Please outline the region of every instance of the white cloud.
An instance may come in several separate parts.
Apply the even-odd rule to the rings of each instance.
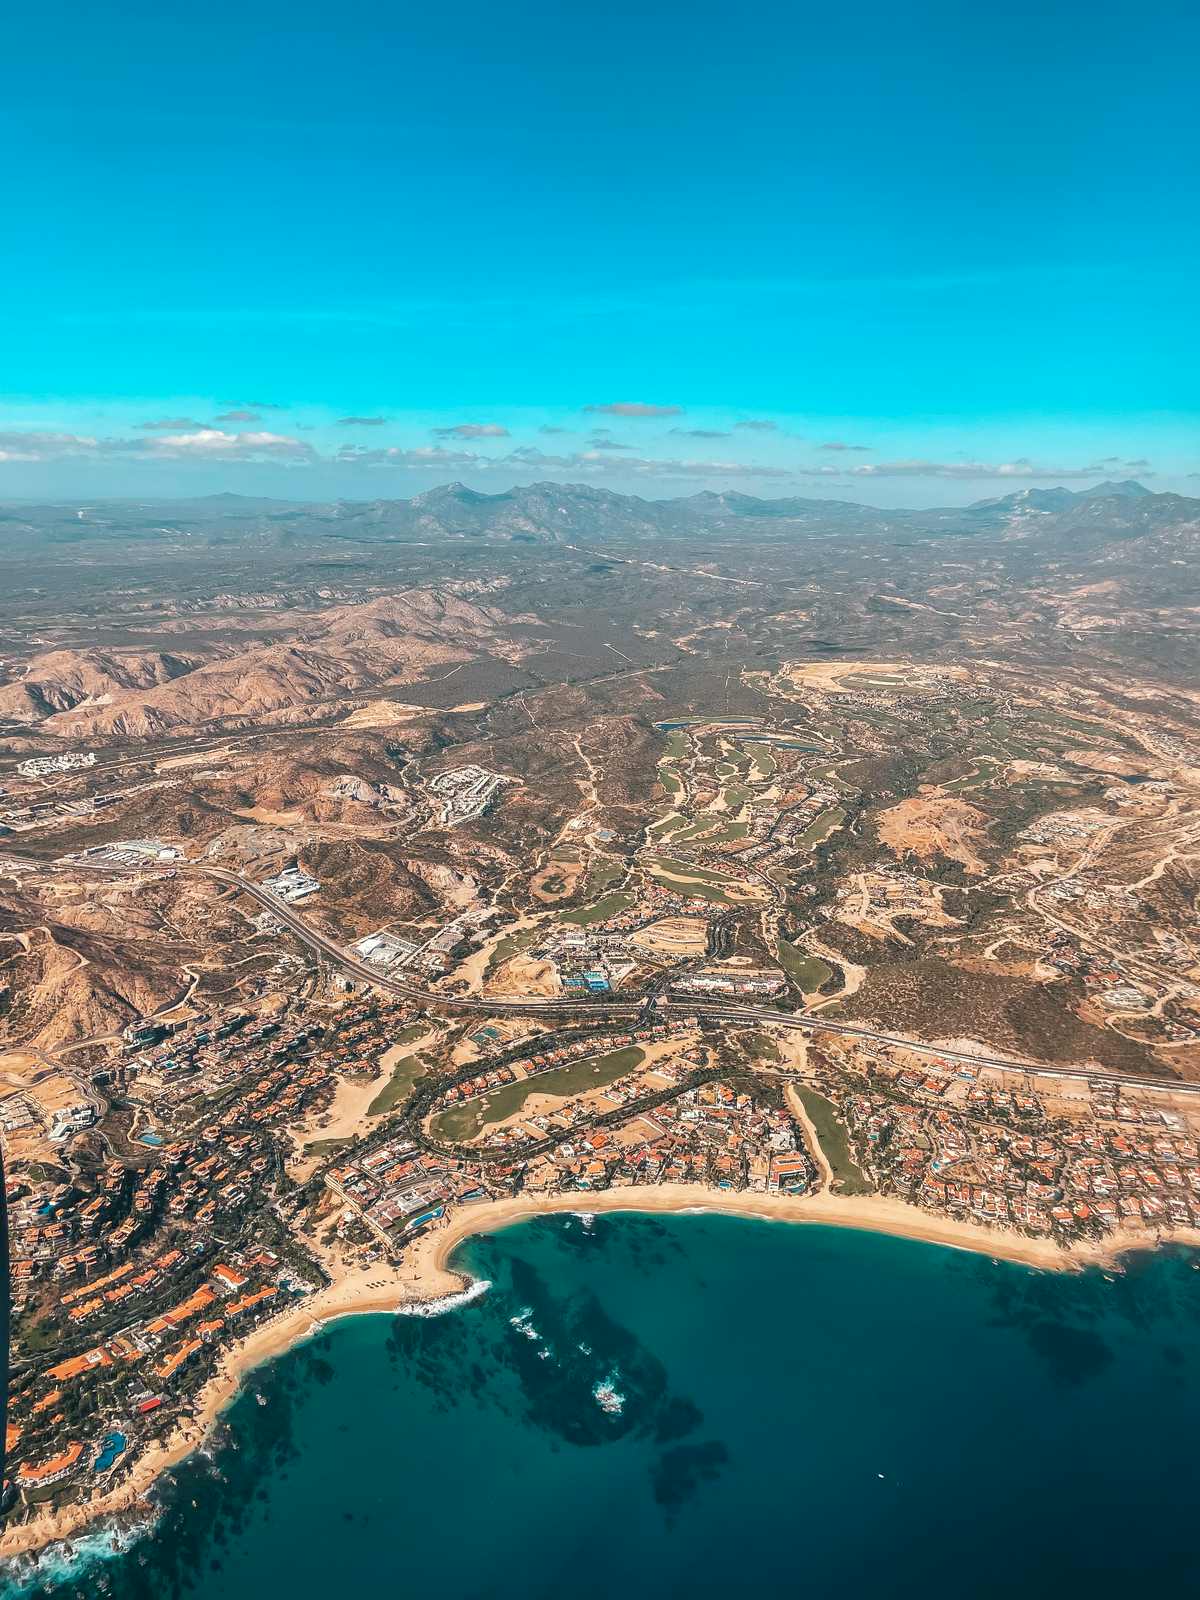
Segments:
[[[230,461],[287,460],[307,463],[317,457],[312,446],[293,437],[264,431],[233,433],[214,428],[202,428],[191,432],[164,435],[145,442],[145,452],[157,458],[167,457]]]
[[[17,462],[33,462],[120,453],[127,450],[136,451],[145,447],[145,441],[106,440],[91,436],[60,432],[38,431],[20,432],[0,432],[0,461]]]
[[[846,458],[851,447],[834,440],[822,447],[831,458],[792,465],[691,457],[662,459],[627,453],[631,448],[597,428],[583,448],[548,454],[532,444],[505,448],[503,454],[486,454],[463,445],[437,444],[383,447],[344,443],[327,452],[293,435],[266,430],[240,431],[175,419],[141,423],[135,437],[108,437],[48,429],[0,430],[0,465],[89,460],[133,463],[180,463],[357,466],[433,472],[493,474],[535,470],[551,476],[575,475],[584,478],[707,480],[834,480],[845,486],[864,479],[892,479],[1063,483],[1103,478],[1119,464],[1111,458],[1076,466],[1043,465],[1025,456],[1002,460],[904,458],[865,463]],[[463,423],[434,431],[449,440],[489,440],[509,437],[499,424]],[[677,437],[707,438],[712,430],[671,429]],[[1143,470],[1144,462],[1120,459],[1124,470]]]
[[[392,466],[400,468],[477,467],[493,464],[490,459],[469,451],[446,449],[440,446],[411,447],[386,447],[374,448],[347,445],[339,449],[333,459],[340,464],[375,466]]]
[[[632,476],[689,479],[702,479],[714,477],[773,478],[790,476],[788,469],[741,462],[697,459],[661,459],[634,457],[621,459],[619,471]],[[611,471],[615,465],[601,449],[592,449],[564,457],[540,457],[538,452],[514,452],[508,465],[520,458],[521,463],[584,472]]]
[[[788,477],[788,469],[728,461],[655,459],[639,457],[623,457],[615,463],[603,441],[589,449],[568,454],[551,454],[532,446],[520,446],[500,456],[485,456],[474,452],[446,450],[440,447],[375,449],[345,445],[334,458],[343,465],[388,466],[404,469],[468,468],[474,472],[511,471],[515,468],[586,477],[618,471],[627,476],[696,479],[715,477]]]
[[[130,439],[52,432],[0,432],[0,461],[41,462],[85,458],[123,458],[131,460],[195,459],[235,462],[280,461],[309,462],[317,457],[313,447],[292,437],[268,432],[236,433],[199,425],[182,432],[156,434],[150,437]]]

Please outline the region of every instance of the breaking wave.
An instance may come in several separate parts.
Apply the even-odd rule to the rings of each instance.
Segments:
[[[105,1523],[93,1529],[54,1543],[37,1552],[13,1558],[0,1564],[0,1600],[18,1600],[48,1585],[78,1581],[94,1569],[127,1552],[153,1528],[156,1518],[146,1517],[116,1524]],[[92,1592],[97,1595],[107,1593],[107,1583],[95,1572]]]
[[[472,1282],[468,1288],[459,1292],[423,1302],[415,1302],[398,1306],[395,1315],[427,1318],[439,1316],[479,1299],[491,1289],[491,1280],[479,1279]]]

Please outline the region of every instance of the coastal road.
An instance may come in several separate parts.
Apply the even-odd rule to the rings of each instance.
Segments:
[[[642,999],[599,1001],[533,997],[505,1000],[443,994],[384,973],[316,929],[292,907],[254,881],[223,868],[201,866],[190,869],[237,888],[264,907],[307,948],[343,970],[380,989],[424,1005],[471,1013],[492,1014],[506,1011],[521,1015],[583,1014],[599,1018],[635,1015],[642,1007]]]

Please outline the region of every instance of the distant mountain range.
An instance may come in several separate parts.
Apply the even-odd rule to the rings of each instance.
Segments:
[[[0,626],[0,725],[76,741],[179,736],[220,725],[287,726],[365,706],[365,697],[415,695],[444,673],[465,703],[522,680],[532,659],[553,680],[585,670],[587,625],[573,609],[569,642],[555,634],[555,619],[587,589],[593,605],[638,623],[655,661],[695,645],[697,624],[744,628],[755,607],[767,607],[767,637],[783,640],[800,591],[814,638],[844,646],[879,636],[880,618],[920,613],[1008,640],[1004,630],[1128,631],[1141,655],[1177,663],[1191,647],[1200,606],[1200,500],[1152,492],[1132,480],[1083,489],[1029,487],[961,508],[895,511],[836,501],[711,492],[658,502],[590,486],[541,483],[488,495],[455,483],[406,500],[308,505],[222,495],[192,501],[0,507],[0,586],[23,597]],[[223,615],[218,627],[190,614],[189,597]],[[634,643],[594,645],[632,663]],[[750,589],[708,592],[747,575]],[[935,591],[947,598],[944,611],[923,603]],[[87,625],[62,626],[80,605]]]
[[[31,538],[69,544],[117,540],[160,541],[183,537],[210,545],[260,543],[273,546],[328,541],[371,543],[477,539],[529,543],[603,543],[606,538],[685,538],[690,534],[747,534],[763,540],[849,533],[860,536],[996,536],[1041,541],[1062,536],[1089,543],[1200,523],[1200,500],[1169,493],[1156,493],[1129,479],[1075,491],[1062,487],[1029,487],[959,508],[881,509],[852,502],[801,497],[763,499],[738,492],[703,492],[675,499],[652,500],[582,484],[535,483],[489,495],[455,482],[405,500],[290,502],[222,494],[190,500],[0,506],[0,549],[27,548]]]

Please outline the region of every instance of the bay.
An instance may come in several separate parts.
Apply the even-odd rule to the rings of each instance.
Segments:
[[[1200,1270],[1183,1250],[1129,1257],[1121,1272],[1045,1273],[927,1244],[843,1230],[713,1216],[543,1217],[463,1246],[455,1262],[491,1284],[485,1294],[442,1315],[348,1318],[251,1377],[210,1451],[179,1468],[161,1488],[162,1513],[148,1533],[114,1555],[104,1534],[8,1575],[5,1596],[154,1598],[179,1595],[309,1600],[361,1589],[386,1597],[559,1599],[845,1594],[1065,1597],[1194,1592],[1200,1572],[1194,1530]]]

